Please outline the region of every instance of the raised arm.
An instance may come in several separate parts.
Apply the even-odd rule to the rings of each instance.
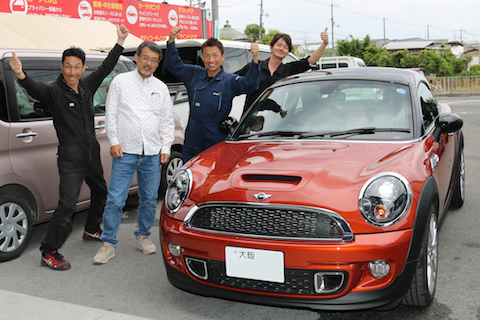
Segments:
[[[328,31],[327,33],[328,28],[329,27],[325,28],[325,31],[321,32],[321,38],[323,41],[323,42],[315,52],[308,57],[310,58],[307,59],[310,64],[314,64],[320,59],[323,54],[325,49],[327,46],[329,42],[328,37]]]
[[[256,42],[251,44],[251,50],[253,58],[253,62],[257,64],[259,63],[259,41],[257,40]]]
[[[13,56],[10,60],[9,63],[10,67],[14,73],[17,77],[17,78],[21,80],[25,79],[26,76],[22,68],[22,64],[20,60],[17,56],[15,52],[12,52]]]
[[[121,46],[123,46],[125,40],[129,33],[129,31],[124,24],[120,25],[118,25],[116,24],[118,38],[116,43]]]
[[[170,43],[174,42],[176,38],[177,38],[181,31],[181,26],[176,26],[172,28],[168,41],[168,43]]]

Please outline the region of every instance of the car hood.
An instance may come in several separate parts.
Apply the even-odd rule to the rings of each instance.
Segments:
[[[246,143],[222,142],[200,154],[188,164],[193,172],[193,185],[189,200],[196,204],[215,201],[222,202],[277,203],[325,208],[364,222],[359,213],[358,200],[361,189],[370,178],[383,172],[393,172],[401,174],[410,182],[424,181],[426,174],[425,168],[412,168],[412,163],[427,163],[428,161],[412,159],[417,155],[425,153],[414,151],[422,146],[415,143],[330,142],[316,142]],[[271,197],[260,202],[253,196],[263,192]]]

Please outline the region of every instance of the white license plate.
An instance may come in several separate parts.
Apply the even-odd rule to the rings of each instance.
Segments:
[[[263,250],[237,247],[227,247],[225,249],[226,274],[230,277],[242,278],[259,280],[282,283],[284,282],[284,253],[280,251]]]

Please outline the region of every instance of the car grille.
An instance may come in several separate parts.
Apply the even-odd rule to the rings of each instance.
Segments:
[[[283,294],[301,295],[308,296],[306,295],[317,296],[323,293],[316,292],[314,283],[315,275],[319,271],[313,270],[289,269],[285,269],[285,281],[281,283],[272,282],[241,278],[229,277],[226,274],[225,263],[221,261],[207,260],[209,268],[209,276],[207,281],[212,283],[235,288],[263,292]],[[336,294],[342,291],[345,287],[348,281],[348,272],[341,272],[341,276],[331,276],[326,282],[327,291],[322,295],[330,294]]]
[[[347,223],[336,213],[325,210],[313,208],[290,206],[266,205],[262,206],[254,205],[216,204],[210,204],[199,207],[184,224],[187,228],[200,230],[215,233],[260,237],[289,238],[312,240],[353,240],[353,235]]]

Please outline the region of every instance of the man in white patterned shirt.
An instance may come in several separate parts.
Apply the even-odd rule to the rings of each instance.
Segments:
[[[106,100],[106,126],[107,134],[111,147],[110,153],[113,158],[111,175],[106,204],[104,209],[103,218],[104,229],[101,237],[102,245],[94,259],[94,264],[104,264],[115,255],[115,248],[118,241],[116,234],[119,228],[122,213],[134,173],[137,172],[139,188],[138,229],[134,232],[138,248],[146,254],[156,253],[156,246],[149,240],[150,228],[154,222],[160,177],[160,165],[168,162],[170,155],[170,150],[174,135],[174,124],[171,100],[167,86],[153,75],[162,57],[162,52],[159,46],[152,42],[143,42],[138,48],[134,58],[138,66],[136,70],[118,75],[112,80]]]

